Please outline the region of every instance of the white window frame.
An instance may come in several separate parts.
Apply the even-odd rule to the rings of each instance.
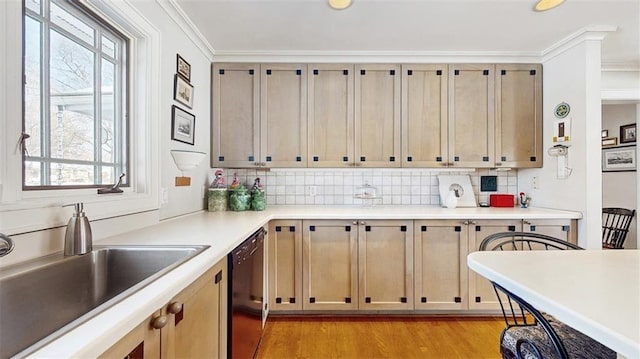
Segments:
[[[64,1],[46,0],[44,7],[39,13],[26,8],[24,17],[38,23],[46,29],[45,34],[40,47],[40,51],[46,53],[45,58],[52,57],[47,51],[53,31],[57,32],[67,39],[91,52],[95,61],[94,70],[95,82],[93,86],[94,110],[95,141],[93,145],[95,152],[95,157],[90,161],[82,161],[75,159],[62,159],[54,157],[51,148],[50,129],[42,123],[48,119],[50,105],[52,98],[48,84],[51,72],[50,61],[46,62],[42,68],[40,92],[44,101],[40,115],[41,126],[44,130],[44,136],[40,136],[40,142],[44,144],[39,155],[25,158],[25,162],[40,163],[40,183],[31,185],[23,184],[23,188],[27,190],[43,190],[47,189],[56,190],[68,188],[91,187],[98,187],[114,183],[120,174],[127,172],[128,146],[125,142],[127,127],[126,123],[128,97],[126,84],[128,47],[126,38],[104,25],[104,21],[97,19],[71,3]],[[101,72],[104,60],[116,67],[114,82],[114,96],[116,108],[114,115],[115,130],[114,147],[114,166],[103,162],[100,143],[102,116],[102,103],[101,99],[102,77]],[[82,185],[61,185],[51,184],[51,164],[62,163],[92,165],[96,183],[90,183]],[[53,21],[48,14],[52,3],[95,30],[95,40],[93,44],[88,44],[77,36]],[[102,52],[102,37],[106,37],[116,44],[116,57]],[[114,168],[114,179],[109,182],[102,181],[102,167],[109,167]]]
[[[22,105],[22,90],[22,1],[0,1],[0,48],[7,49],[0,57],[0,73],[5,80],[5,84],[0,84],[0,136],[0,229],[4,234],[13,235],[32,231],[65,226],[72,212],[61,205],[84,201],[86,214],[91,220],[95,220],[159,209],[159,129],[156,120],[159,116],[160,100],[160,75],[161,64],[160,31],[149,22],[129,2],[120,0],[80,0],[81,4],[95,13],[124,35],[129,38],[129,171],[128,176],[130,187],[124,188],[124,193],[112,195],[98,195],[95,188],[87,189],[65,189],[29,191],[22,191],[22,155],[17,145],[22,131]]]

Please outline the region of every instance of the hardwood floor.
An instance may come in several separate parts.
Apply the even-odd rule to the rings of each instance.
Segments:
[[[504,325],[503,318],[418,317],[269,317],[257,355],[257,359],[294,358],[463,358],[499,358],[499,337]]]

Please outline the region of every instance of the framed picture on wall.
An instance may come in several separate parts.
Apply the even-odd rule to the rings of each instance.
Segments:
[[[602,153],[602,171],[605,172],[628,171],[635,171],[637,162],[636,155],[636,145],[629,146],[608,148],[603,148]]]
[[[184,60],[178,53],[177,56],[177,66],[176,70],[178,74],[182,76],[186,81],[190,82],[191,67],[189,63]]]
[[[193,108],[193,95],[194,89],[192,85],[191,85],[183,78],[177,74],[175,75],[174,90],[174,99],[184,105],[190,108]]]
[[[185,111],[178,107],[174,105],[172,107],[172,139],[178,141],[186,143],[194,146],[195,128],[195,115]]]
[[[636,124],[634,123],[635,124],[630,124],[622,126],[620,126],[620,143],[625,143],[636,142]]]

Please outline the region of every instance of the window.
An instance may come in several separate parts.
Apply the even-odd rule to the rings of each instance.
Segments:
[[[87,10],[72,2],[60,0],[24,0],[24,78],[23,93],[24,97],[23,124],[23,186],[24,190],[93,187],[115,183],[121,173],[126,173],[128,160],[127,140],[127,39]]]

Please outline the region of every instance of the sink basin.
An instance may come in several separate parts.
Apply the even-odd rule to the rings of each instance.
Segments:
[[[20,356],[29,354],[132,294],[206,249],[209,246],[94,246],[94,251],[85,255],[64,258],[61,252],[27,263],[8,267],[0,271],[0,355],[2,359],[20,353]]]

